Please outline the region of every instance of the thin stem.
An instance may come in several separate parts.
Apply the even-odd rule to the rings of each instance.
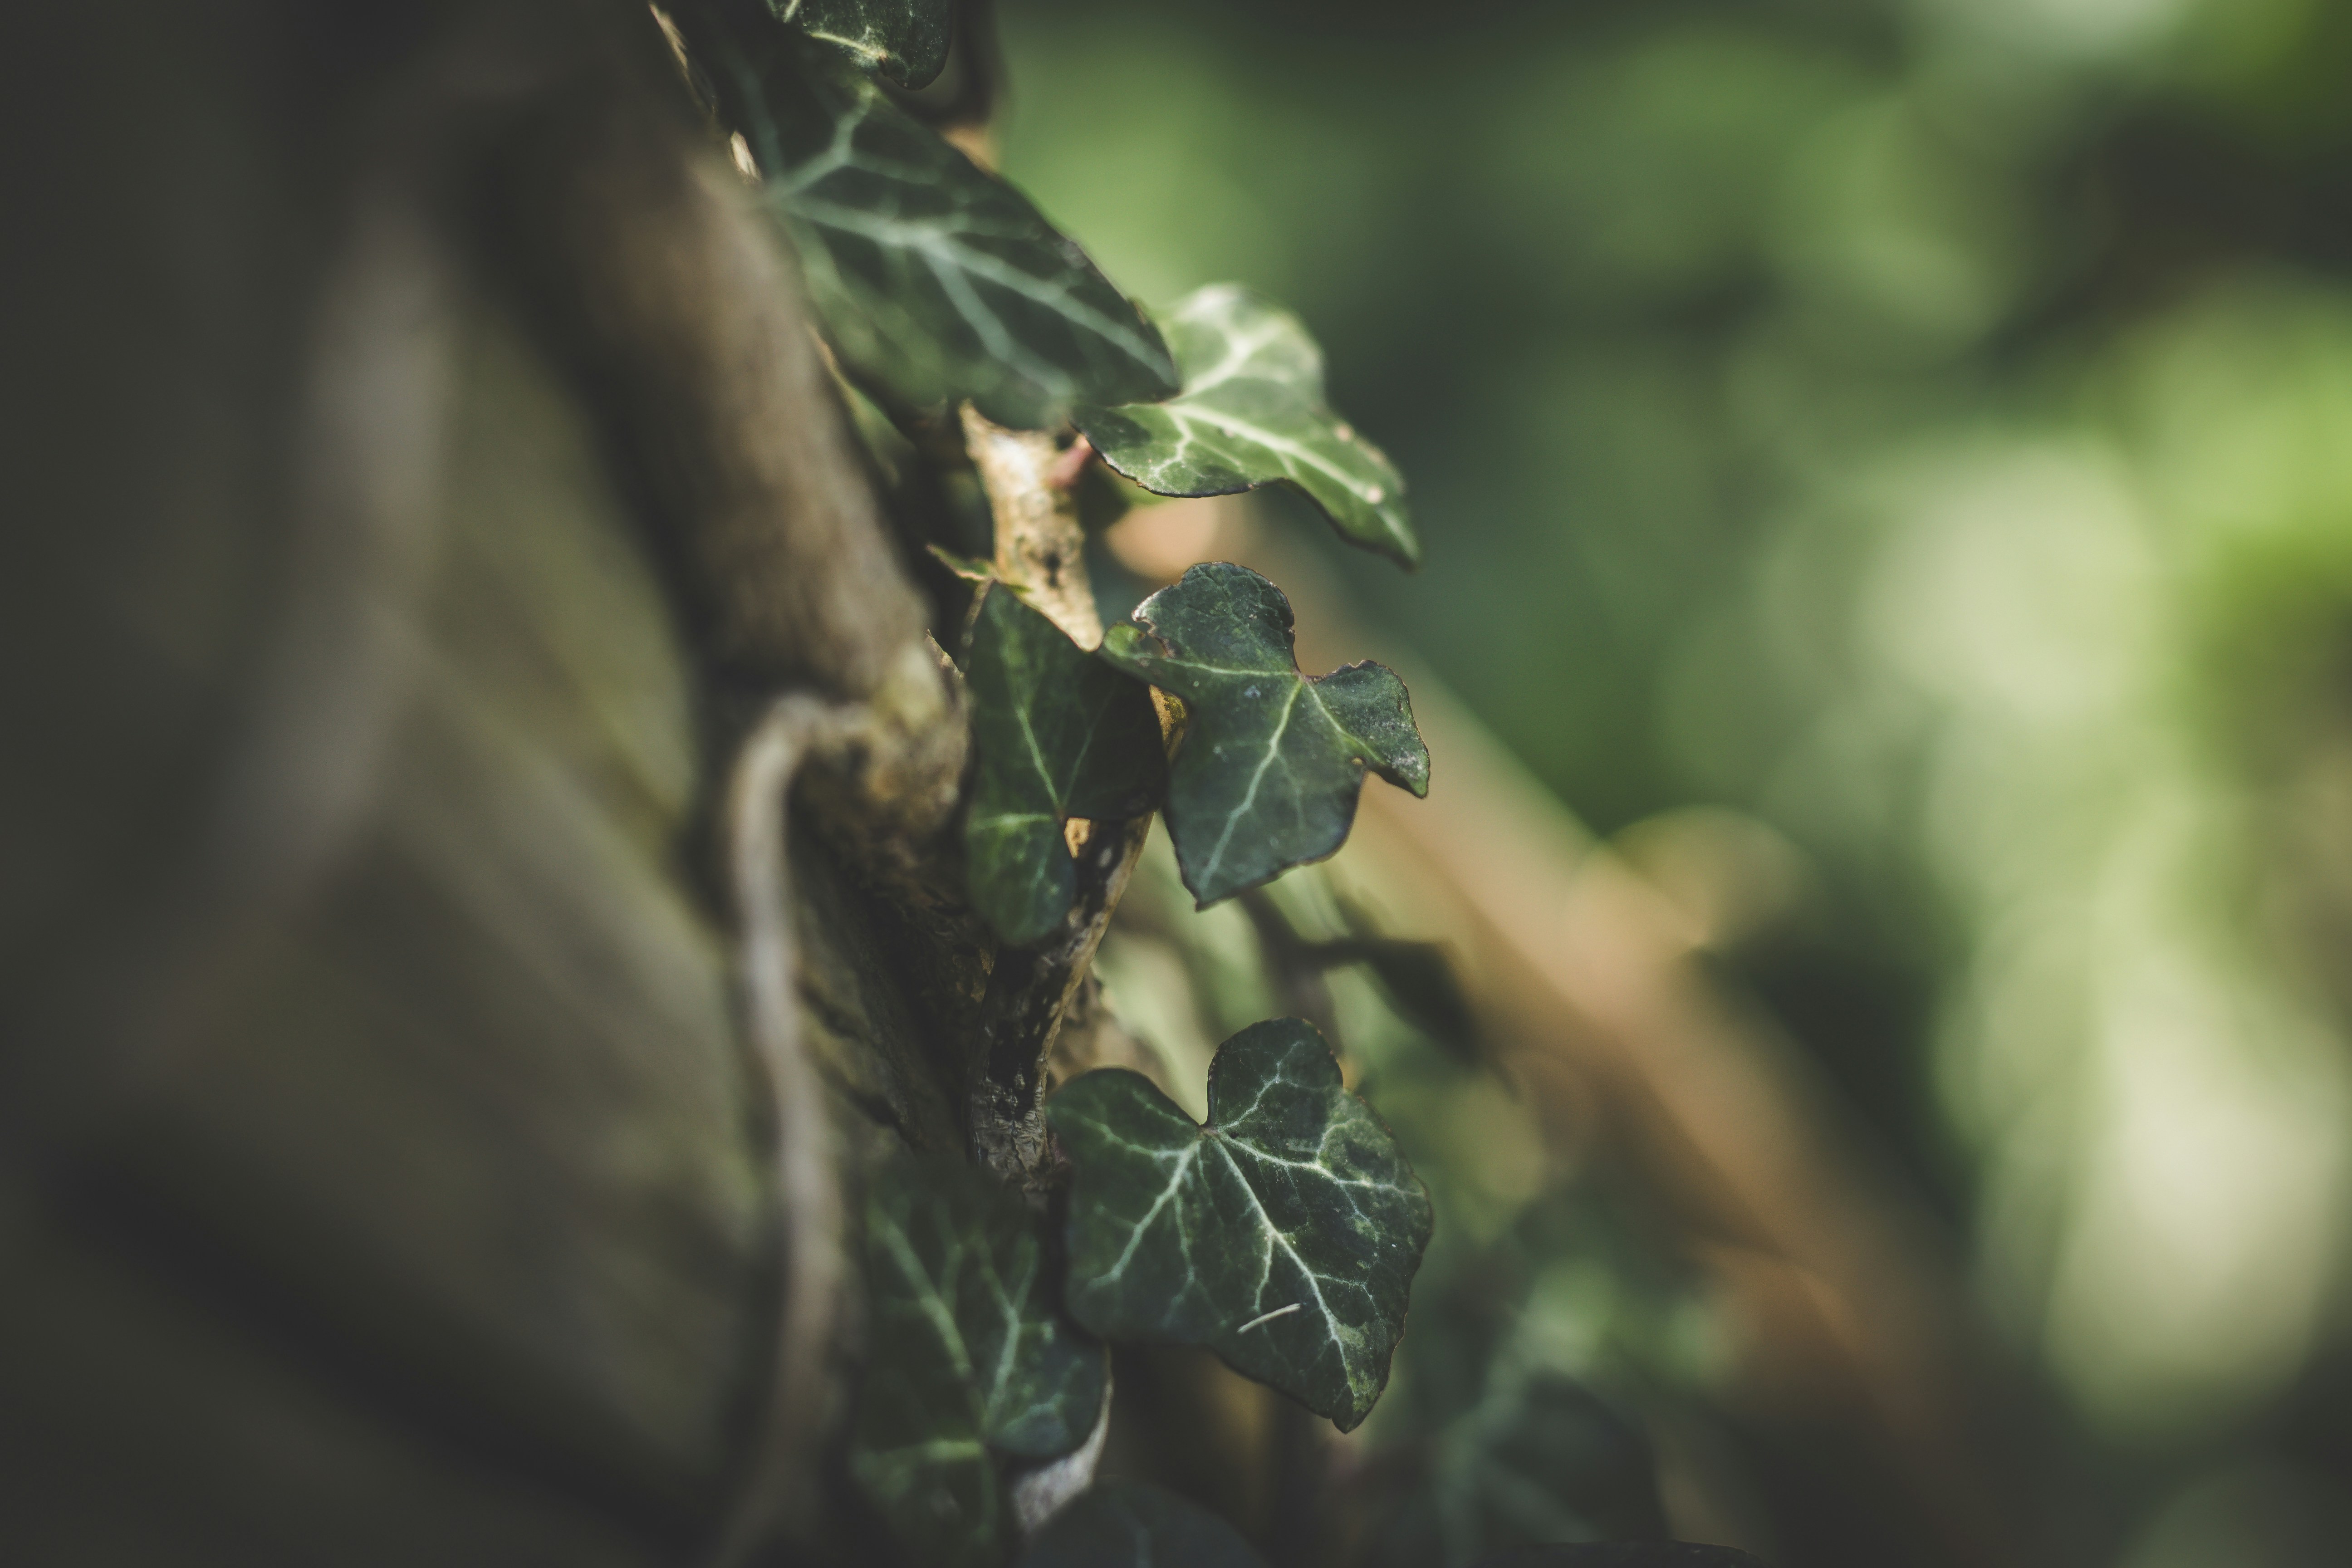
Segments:
[[[832,1129],[820,1081],[801,1039],[797,952],[786,861],[786,807],[793,776],[814,750],[842,725],[845,711],[812,696],[797,693],[777,700],[745,741],[731,773],[726,805],[728,872],[739,920],[739,970],[749,1033],[768,1080],[775,1137],[774,1184],[784,1237],[783,1281],[767,1410],[744,1491],[723,1532],[714,1562],[721,1568],[735,1568],[768,1541],[793,1505],[791,1494],[824,1417],[824,1379],[845,1272],[844,1213]]]

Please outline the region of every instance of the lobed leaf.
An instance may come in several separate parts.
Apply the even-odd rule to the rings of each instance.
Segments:
[[[1059,1316],[1046,1276],[1045,1251],[1024,1202],[966,1164],[898,1160],[877,1169],[866,1207],[866,1247],[872,1319],[868,1370],[859,1398],[849,1453],[851,1474],[908,1550],[925,1563],[983,1564],[1002,1560],[1009,1521],[997,1457],[1043,1460],[1070,1451],[1085,1440],[1099,1410],[1108,1374],[1105,1352]]]
[[[1056,626],[1003,584],[985,587],[971,637],[966,671],[979,766],[966,825],[968,882],[971,900],[1003,942],[1022,946],[1042,940],[1060,922],[1075,894],[1075,869],[1062,828],[1070,816],[1121,819],[1150,809],[1165,789],[1166,765],[1158,720],[1147,689],[1079,649]]]
[[[1166,815],[1184,880],[1202,907],[1265,882],[1289,868],[1335,853],[1349,836],[1365,768],[1421,796],[1428,791],[1429,756],[1414,725],[1405,685],[1386,667],[1365,661],[1315,679],[1303,676],[1294,660],[1291,606],[1276,585],[1243,566],[1213,562],[1191,567],[1180,582],[1143,601],[1129,622],[1110,627],[1100,652],[1108,662],[1184,700],[1191,715],[1185,740],[1171,769]]]
[[[1413,568],[1422,552],[1405,505],[1403,479],[1386,457],[1326,405],[1321,352],[1295,316],[1237,287],[1215,284],[1194,292],[1160,322],[1181,377],[1181,392],[1168,402],[1080,408],[1076,422],[1108,464],[1147,489],[1169,496],[1198,497],[1234,493],[1269,483],[1287,484],[1315,503],[1343,539]]]
[[[775,16],[817,38],[838,46],[862,65],[908,89],[920,89],[934,80],[944,68],[953,40],[955,0],[764,0]]]
[[[1370,1108],[1348,1091],[1328,1047],[1310,1023],[1290,1017],[1254,1025],[1223,1044],[1209,1068],[1207,1127],[1197,1124],[1143,1076],[1118,1068],[1085,1073],[1048,1102],[1049,1122],[1073,1165],[1066,1301],[1078,1321],[1102,1337],[1207,1345],[1238,1371],[1280,1389],[1349,1431],[1364,1420],[1383,1388],[1433,1218],[1429,1199],[1402,1155]]]
[[[1262,1561],[1235,1530],[1223,1519],[1164,1489],[1144,1483],[1125,1482],[1096,1486],[1081,1495],[1041,1530],[1022,1560],[1022,1568],[1263,1568]]]
[[[1160,331],[1012,186],[975,167],[961,153],[892,103],[884,90],[838,54],[764,16],[718,18],[706,5],[678,18],[713,82],[721,118],[745,139],[772,211],[795,243],[810,299],[827,339],[852,376],[899,408],[927,409],[970,399],[994,423],[1030,429],[1058,424],[1075,405],[1157,400],[1179,390],[1173,364]]]

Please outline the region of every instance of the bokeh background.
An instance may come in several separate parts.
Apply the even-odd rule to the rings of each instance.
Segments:
[[[1727,979],[1821,1069],[1856,1138],[1941,1229],[1967,1300],[2028,1385],[2005,1405],[2037,1557],[2147,1568],[2340,1563],[2352,1537],[2352,1374],[2344,1279],[2352,1169],[2352,6],[2316,0],[1003,0],[1011,92],[998,142],[1005,171],[1145,301],[1235,279],[1296,308],[1328,349],[1333,397],[1409,474],[1429,562],[1418,578],[1328,551],[1361,613],[1404,640],[1585,824],[1663,875],[1688,866],[1755,912],[1715,952]],[[1888,1561],[1861,1534],[1779,1519],[1790,1562]]]

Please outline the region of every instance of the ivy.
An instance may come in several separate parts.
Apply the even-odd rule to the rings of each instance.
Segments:
[[[1209,1070],[1207,1127],[1196,1124],[1145,1077],[1118,1068],[1082,1075],[1049,1102],[1050,1124],[1072,1163],[1067,1305],[1080,1323],[1106,1338],[1207,1345],[1238,1371],[1286,1392],[1348,1431],[1364,1420],[1383,1388],[1433,1216],[1427,1194],[1370,1108],[1347,1090],[1328,1046],[1311,1025],[1294,1017],[1252,1025],[1222,1046]]]
[[[1200,289],[1177,305],[1162,323],[1182,379],[1181,394],[1164,403],[1081,408],[1076,421],[1108,465],[1145,489],[1163,495],[1195,497],[1234,493],[1273,482],[1287,485],[1312,500],[1344,540],[1415,568],[1423,553],[1404,501],[1404,481],[1384,455],[1326,406],[1321,352],[1294,316],[1235,286],[1217,285]]]
[[[1309,1024],[1279,1018],[1241,1031],[1209,1069],[1209,1125],[1196,1125],[1144,1077],[1116,1069],[1084,1074],[1048,1102],[1047,1120],[1067,1158],[1066,1262],[1052,1268],[1027,1205],[971,1169],[893,1162],[876,1174],[865,1214],[871,1333],[848,1454],[849,1473],[905,1552],[921,1563],[993,1565],[1012,1549],[1008,1466],[1085,1466],[1108,1384],[1102,1339],[1200,1344],[1349,1430],[1362,1422],[1383,1390],[1433,1218],[1423,1185]],[[1031,429],[1076,423],[1109,468],[1164,494],[1202,495],[1286,484],[1317,503],[1344,538],[1412,567],[1421,556],[1395,469],[1326,405],[1320,354],[1295,318],[1234,288],[1202,289],[1171,316],[1171,342],[1023,196],[900,109],[876,79],[918,87],[942,70],[954,27],[952,0],[683,0],[680,32],[799,258],[814,315],[848,380],[899,419],[969,403],[992,423]],[[1087,653],[982,564],[940,554],[947,570],[980,580],[962,658],[975,754],[963,821],[967,897],[1001,944],[985,961],[989,998],[1020,995],[1021,960],[1066,921],[1077,882],[1065,832],[1071,818],[1130,819],[1163,802],[1184,883],[1205,906],[1337,850],[1348,836],[1366,770],[1423,795],[1430,767],[1401,680],[1370,662],[1309,679],[1296,664],[1289,603],[1271,583],[1236,565],[1196,565]],[[1026,1563],[1255,1564],[1248,1547],[1225,1523],[1150,1487],[1088,1490],[1035,1536]],[[1364,949],[1328,959],[1374,963],[1408,991],[1433,991],[1424,953]],[[1171,764],[1150,686],[1183,700],[1189,729]],[[1037,994],[1065,1005],[1082,967]]]
[[[1263,1568],[1262,1561],[1234,1528],[1220,1518],[1161,1489],[1140,1483],[1120,1483],[1095,1487],[1076,1499],[1039,1533],[1022,1561],[1022,1568]]]
[[[933,409],[968,399],[996,424],[1034,429],[1059,423],[1074,405],[1151,401],[1177,392],[1176,372],[1160,331],[1011,185],[978,169],[963,153],[900,109],[848,59],[761,16],[719,17],[706,3],[678,18],[714,83],[719,117],[746,142],[772,208],[798,249],[807,290],[828,342],[854,377],[901,410]]]
[[[961,1163],[929,1164],[902,1157],[877,1170],[866,1208],[866,1248],[872,1311],[868,1369],[859,1399],[850,1452],[850,1472],[901,1543],[923,1563],[992,1564],[1004,1555],[1008,1513],[999,1460],[1045,1460],[1073,1450],[1085,1439],[1100,1409],[1108,1373],[1105,1352],[1066,1322],[1056,1310],[1041,1238],[1022,1199]]]
[[[1286,598],[1270,582],[1242,566],[1214,562],[1192,567],[1176,584],[1151,596],[1107,635],[1100,655],[1118,668],[1184,700],[1192,718],[1171,773],[1167,806],[1168,826],[1186,885],[1202,907],[1264,882],[1293,866],[1324,858],[1340,847],[1350,829],[1365,770],[1425,796],[1430,766],[1403,683],[1385,667],[1366,661],[1314,679],[1302,675],[1293,656],[1293,616]]]
[[[966,824],[967,879],[973,905],[1008,944],[1024,945],[1042,940],[1062,920],[1075,894],[1075,868],[1063,832],[1069,817],[1123,818],[1150,809],[1165,787],[1165,764],[1158,720],[1146,689],[1079,649],[1061,630],[1003,584],[985,587],[971,635],[967,678],[979,763]]]

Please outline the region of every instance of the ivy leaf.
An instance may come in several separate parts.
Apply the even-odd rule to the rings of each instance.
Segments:
[[[944,68],[952,41],[954,0],[765,0],[778,19],[793,24],[813,37],[839,46],[864,66],[905,87],[917,89],[933,81]]]
[[[978,169],[963,154],[891,102],[882,89],[840,56],[762,16],[719,19],[705,6],[678,18],[713,82],[721,119],[744,137],[773,211],[796,246],[810,299],[827,339],[853,377],[900,408],[926,409],[970,398],[994,423],[1030,429],[1057,424],[1074,404],[1157,400],[1177,391],[1174,367],[1159,331],[1012,186]]]
[[[1069,1452],[1086,1438],[1099,1411],[1108,1373],[1105,1352],[1066,1323],[1055,1310],[1041,1237],[1024,1201],[960,1163],[933,1165],[908,1159],[886,1163],[876,1173],[866,1206],[866,1258],[873,1314],[868,1371],[860,1394],[849,1456],[852,1475],[908,1551],[924,1563],[983,1564],[1002,1560],[1009,1519],[996,1456],[1041,1460]]]
[[[1235,286],[1215,284],[1188,296],[1161,323],[1181,375],[1182,391],[1167,402],[1080,409],[1076,422],[1108,464],[1145,489],[1163,495],[1196,497],[1234,493],[1268,483],[1286,483],[1314,502],[1343,539],[1413,568],[1422,553],[1405,505],[1403,479],[1386,457],[1326,406],[1321,352],[1295,316]]]
[[[1344,843],[1351,826],[1365,768],[1420,796],[1427,795],[1430,758],[1413,723],[1406,687],[1389,668],[1369,660],[1313,679],[1301,675],[1294,658],[1291,606],[1276,585],[1243,566],[1213,562],[1190,567],[1179,583],[1152,595],[1107,635],[1100,655],[1117,667],[1184,700],[1191,712],[1186,738],[1172,767],[1166,816],[1184,881],[1202,907],[1268,880],[1290,867],[1328,856]]]
[[[1674,1542],[1628,1542],[1563,1545],[1525,1546],[1478,1559],[1472,1568],[1765,1568],[1759,1560],[1742,1551],[1728,1547]]]
[[[1166,766],[1159,722],[1147,689],[1079,649],[1054,623],[999,583],[985,589],[971,635],[966,671],[979,766],[966,827],[968,881],[972,902],[1003,941],[1020,947],[1044,939],[1063,918],[1075,893],[1075,868],[1062,828],[1069,817],[1122,818],[1149,810],[1165,788]]]
[[[1158,1487],[1143,1483],[1112,1483],[1089,1489],[1053,1519],[1035,1537],[1020,1568],[1263,1568],[1262,1561],[1234,1529],[1223,1519]]]
[[[1310,1023],[1289,1017],[1250,1026],[1221,1047],[1208,1075],[1209,1126],[1197,1125],[1145,1077],[1121,1068],[1083,1074],[1048,1102],[1049,1121],[1073,1164],[1066,1300],[1077,1321],[1106,1339],[1206,1344],[1239,1372],[1280,1389],[1349,1431],[1364,1420],[1383,1387],[1433,1218],[1430,1202],[1410,1166],[1370,1107],[1347,1090],[1328,1047]]]

